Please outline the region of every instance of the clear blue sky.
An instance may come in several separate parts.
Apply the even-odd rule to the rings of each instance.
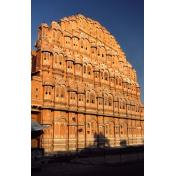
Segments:
[[[37,30],[39,25],[43,22],[50,24],[52,20],[56,21],[66,16],[70,16],[75,14],[79,12],[86,16],[87,16],[98,21],[110,31],[115,37],[119,43],[126,54],[128,60],[132,65],[136,69],[138,77],[138,81],[141,87],[141,97],[144,102],[144,4],[143,0],[32,0],[32,34],[31,43],[33,49],[34,45],[37,38]]]

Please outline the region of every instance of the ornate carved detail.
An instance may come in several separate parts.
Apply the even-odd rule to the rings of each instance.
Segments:
[[[74,142],[79,142],[80,135],[84,141],[93,141],[93,136],[99,131],[109,139],[110,145],[115,146],[119,145],[119,139],[124,137],[129,139],[129,135],[125,132],[126,128],[124,124],[129,123],[133,124],[135,130],[136,124],[141,124],[140,136],[143,137],[143,105],[140,99],[140,88],[137,79],[136,71],[126,59],[125,53],[123,52],[115,38],[111,35],[109,31],[98,22],[80,14],[63,18],[60,22],[53,21],[50,26],[43,24],[39,27],[39,35],[37,43],[37,50],[32,53],[33,65],[35,72],[32,76],[32,105],[40,107],[41,117],[42,122],[54,123],[54,129],[51,128],[52,135],[54,138],[49,145],[53,146],[53,151],[58,151],[62,148],[64,150],[70,150],[69,147],[76,146]],[[79,126],[82,125],[82,134],[79,133]],[[47,138],[48,132],[41,137]],[[41,146],[48,150],[47,146]],[[74,140],[69,141],[70,137]],[[56,144],[59,140],[59,145]],[[134,136],[131,132],[130,135]],[[84,148],[87,146],[81,146]],[[76,130],[78,126],[78,131]]]

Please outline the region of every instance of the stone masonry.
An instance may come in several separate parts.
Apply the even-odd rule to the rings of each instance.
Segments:
[[[143,116],[144,107],[140,99],[140,88],[137,79],[136,71],[127,60],[125,54],[114,37],[98,22],[80,14],[77,14],[72,16],[63,18],[58,22],[52,21],[50,26],[44,23],[39,26],[38,33],[38,38],[36,42],[36,50],[32,50],[32,63],[31,92],[32,98],[31,109],[32,119],[37,121],[41,124],[50,125],[44,130],[44,134],[38,139],[32,140],[32,147],[36,146],[44,148],[46,152],[68,151],[87,148],[106,147],[114,147],[122,145],[134,145],[143,144],[144,126],[144,114]]]

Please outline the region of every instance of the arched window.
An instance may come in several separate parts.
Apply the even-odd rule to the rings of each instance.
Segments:
[[[108,101],[106,95],[104,98],[104,105],[107,106],[108,105]]]
[[[45,96],[44,94],[45,99],[47,99],[51,97],[51,87],[49,86],[45,86],[45,92],[44,90]]]
[[[94,56],[96,53],[96,48],[95,47],[91,47],[91,52]]]
[[[97,54],[99,58],[100,55],[100,49],[98,47],[98,51]]]
[[[101,50],[101,56],[102,58],[106,56],[106,51],[104,47],[102,47]]]
[[[59,58],[57,53],[55,54],[54,55],[54,64],[57,65],[58,63],[58,58]]]
[[[75,98],[75,93],[74,92],[70,92],[70,96],[71,94],[70,99],[74,100]]]
[[[59,87],[56,87],[55,91],[55,95],[57,99],[59,96]]]
[[[67,64],[67,68],[71,70],[72,70],[73,66],[73,62],[72,61],[68,61]]]
[[[99,101],[99,105],[102,105],[102,99],[100,97]]]
[[[69,61],[67,64],[67,65],[68,70],[71,66]]]
[[[120,130],[119,126],[116,126],[115,129],[115,134],[118,135],[120,134]]]
[[[95,97],[94,93],[91,93],[90,97],[90,101],[93,105],[95,102]]]
[[[90,128],[91,127],[91,123],[89,123],[91,122],[87,123],[87,128]]]
[[[65,38],[65,43],[66,47],[70,47],[71,42],[71,38],[67,36]]]
[[[59,64],[62,68],[63,62],[63,55],[61,53],[59,56]]]
[[[106,71],[104,74],[104,78],[107,82],[108,80],[108,73]]]
[[[49,63],[50,57],[50,53],[48,52],[44,52],[42,53],[43,57],[43,64],[46,65],[44,64],[48,65]]]
[[[87,124],[87,134],[91,134],[91,123],[89,121]]]
[[[90,65],[89,67],[88,65],[87,70],[88,75],[92,75],[91,74],[92,71]]]
[[[120,78],[119,83],[119,85],[122,86],[122,80]]]
[[[109,97],[109,106],[112,106],[112,99],[113,98]]]
[[[77,49],[78,47],[78,38],[74,37],[73,40],[73,48]]]
[[[128,91],[130,88],[131,87],[129,83],[127,85]]]
[[[127,88],[127,83],[125,82],[123,82],[123,87],[126,88]]]
[[[89,103],[89,98],[90,100],[89,93],[90,92],[87,92],[86,97],[86,102]]]
[[[101,72],[101,79],[103,79],[103,72]]]
[[[82,95],[77,96],[79,97],[78,100],[78,101],[82,101]]]
[[[65,95],[65,91],[63,87],[61,88],[60,97],[63,98],[64,98]]]
[[[124,103],[123,101],[123,109],[126,109],[125,105],[126,107],[126,105],[125,101]]]
[[[84,41],[85,46],[85,50],[88,51],[89,51],[90,46],[88,45],[90,45],[88,40],[86,38]]]
[[[76,122],[76,118],[74,117],[72,117],[72,121],[75,122]]]
[[[113,65],[115,63],[113,58],[112,63]]]
[[[123,102],[120,102],[120,109],[124,108],[123,107]]]
[[[83,40],[81,38],[80,44],[82,50],[84,45],[83,43]]]
[[[99,78],[99,72],[95,72],[95,78]]]

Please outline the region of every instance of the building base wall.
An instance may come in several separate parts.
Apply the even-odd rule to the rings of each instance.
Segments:
[[[142,123],[142,121],[138,120],[130,120],[131,124],[128,123],[129,119],[125,118],[111,117],[102,116],[79,113],[63,111],[58,111],[44,110],[40,113],[42,114],[42,119],[40,123],[49,124],[50,126],[44,130],[44,134],[41,137],[40,147],[44,148],[45,152],[75,151],[80,150],[87,148],[95,148],[114,147],[132,145],[138,145],[143,144]]]

